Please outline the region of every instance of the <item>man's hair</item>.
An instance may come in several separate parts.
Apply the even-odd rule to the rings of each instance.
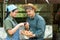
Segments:
[[[35,10],[35,12],[37,8],[35,8],[37,7],[30,3],[23,5],[24,10],[25,9],[28,7],[29,7]]]

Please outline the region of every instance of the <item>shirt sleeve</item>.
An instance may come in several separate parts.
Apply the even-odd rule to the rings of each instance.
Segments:
[[[44,20],[40,20],[39,18],[37,25],[37,31],[35,33],[36,38],[37,37],[43,34],[44,35],[43,33],[45,32],[45,21]]]
[[[5,20],[4,23],[4,27],[7,32],[8,29],[12,29],[12,24],[9,20]]]

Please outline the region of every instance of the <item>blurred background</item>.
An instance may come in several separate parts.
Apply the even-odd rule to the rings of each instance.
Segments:
[[[28,16],[24,13],[26,13],[22,6],[25,4],[29,3],[33,3],[37,8],[37,9],[36,13],[40,15],[45,19],[46,23],[46,28],[45,33],[44,40],[60,40],[60,14],[59,16],[60,10],[60,0],[0,0],[0,40],[4,40],[5,39],[7,35],[4,29],[3,25],[3,21],[6,15],[6,6],[10,4],[15,4],[18,8],[19,11],[16,17],[15,18],[18,23],[23,22],[25,22],[27,17]]]

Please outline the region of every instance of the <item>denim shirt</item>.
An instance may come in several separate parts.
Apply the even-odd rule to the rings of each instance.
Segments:
[[[35,14],[34,18],[30,18],[30,17],[27,18],[27,22],[29,22],[30,31],[34,33],[36,37],[40,40],[43,40],[45,29],[45,19],[44,21],[43,17],[39,16],[41,15]]]
[[[19,29],[11,36],[8,34],[7,30],[10,29],[14,28],[17,24],[18,23],[14,20],[13,19],[11,16],[8,16],[4,21],[5,31],[6,29],[7,35],[6,40],[19,40]]]

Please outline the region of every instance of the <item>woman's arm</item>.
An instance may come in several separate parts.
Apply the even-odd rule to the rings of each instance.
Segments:
[[[13,35],[19,27],[24,25],[24,23],[20,23],[17,25],[12,29],[8,29],[7,31],[9,35]]]

